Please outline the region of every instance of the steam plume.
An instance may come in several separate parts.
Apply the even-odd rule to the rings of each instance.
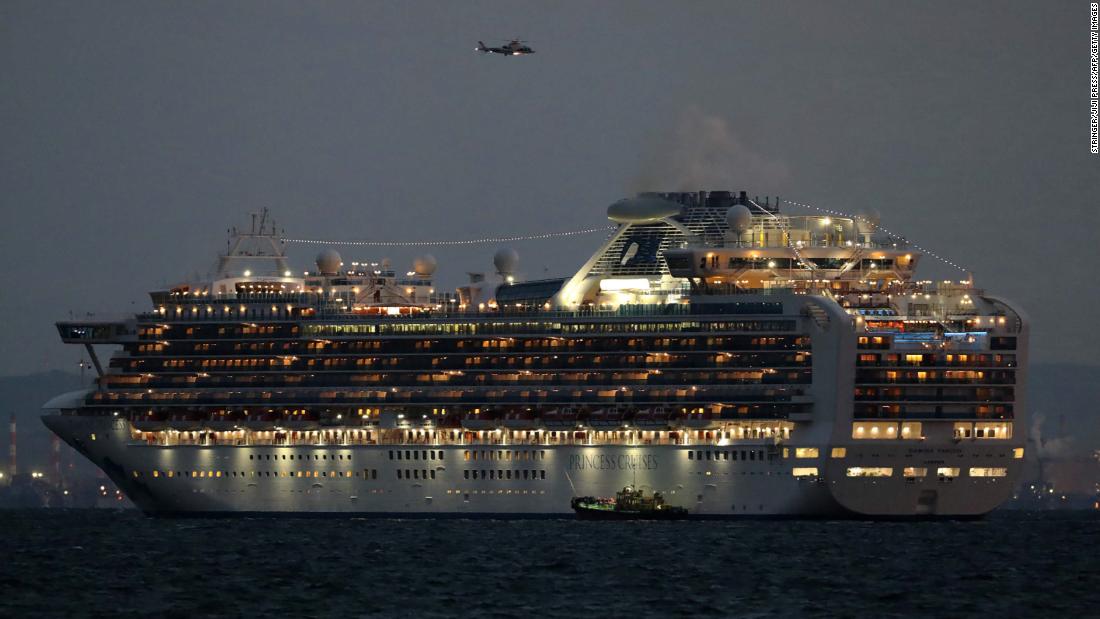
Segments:
[[[688,191],[704,189],[733,189],[739,187],[777,187],[786,183],[791,176],[786,163],[768,159],[744,144],[734,132],[730,124],[725,118],[705,112],[696,105],[691,105],[681,115],[675,129],[665,136],[648,159],[644,161],[641,173],[634,183],[634,191]]]

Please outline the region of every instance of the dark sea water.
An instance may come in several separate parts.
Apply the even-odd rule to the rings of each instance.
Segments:
[[[1100,616],[1100,516],[1090,512],[1002,513],[974,522],[747,521],[720,522],[618,522],[449,520],[257,519],[159,520],[128,511],[0,511],[0,616],[278,616],[282,617],[439,616],[629,616],[1064,617]]]

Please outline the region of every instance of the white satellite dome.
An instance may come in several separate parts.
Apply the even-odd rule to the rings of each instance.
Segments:
[[[877,210],[873,209],[871,211],[860,213],[856,218],[856,224],[858,232],[862,234],[870,233],[874,233],[878,228],[881,218],[880,214]]]
[[[437,267],[437,260],[432,254],[425,254],[418,257],[413,260],[413,271],[420,276],[431,276],[435,271]]]
[[[498,273],[502,275],[509,275],[514,273],[519,261],[519,255],[513,248],[505,247],[498,250],[494,256],[493,261]]]
[[[331,248],[326,248],[319,253],[316,258],[316,264],[320,273],[326,275],[334,275],[338,273],[342,264],[342,260],[340,254],[335,250]]]
[[[726,214],[726,220],[730,230],[738,234],[744,233],[752,227],[752,215],[750,210],[744,204],[738,204],[729,208]]]

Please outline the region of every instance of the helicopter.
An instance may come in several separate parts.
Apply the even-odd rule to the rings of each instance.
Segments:
[[[492,54],[501,54],[507,56],[515,56],[531,54],[535,53],[534,50],[519,39],[514,39],[506,44],[498,47],[491,47],[480,41],[475,51]]]

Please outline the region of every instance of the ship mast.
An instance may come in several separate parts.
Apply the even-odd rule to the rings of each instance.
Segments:
[[[242,232],[237,227],[230,228],[226,254],[219,256],[215,276],[226,277],[231,275],[231,271],[238,263],[247,262],[273,263],[272,274],[282,276],[289,270],[285,252],[285,242],[276,227],[274,220],[269,218],[269,210],[265,207],[258,213],[251,213],[252,224],[249,232]]]

